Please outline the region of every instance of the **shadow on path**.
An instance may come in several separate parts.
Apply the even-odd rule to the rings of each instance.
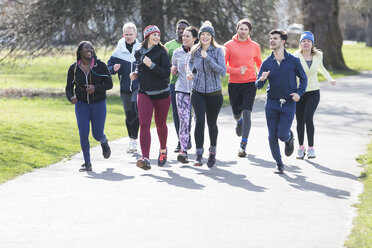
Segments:
[[[132,179],[135,177],[133,176],[126,176],[122,174],[114,172],[114,168],[107,168],[106,171],[100,172],[102,173],[97,173],[93,171],[89,172],[87,172],[88,176],[86,176],[87,178],[94,179],[99,179],[111,181],[121,181],[125,180]]]
[[[198,174],[203,175],[212,179],[220,183],[224,183],[234,187],[238,187],[244,189],[257,192],[264,192],[267,188],[261,186],[255,185],[248,180],[247,180],[245,175],[237,174],[235,174],[227,170],[221,169],[217,167],[215,167],[211,169],[206,170],[201,168],[190,166],[183,166],[183,168],[189,168],[194,170],[198,172]]]
[[[247,158],[251,163],[251,164],[255,166],[267,168],[276,169],[276,163],[271,161],[269,161],[262,159],[256,157],[256,155],[249,154],[247,157]],[[285,164],[285,171],[288,172],[295,173],[299,173],[301,172],[301,168],[293,165],[289,166]]]
[[[140,176],[146,176],[151,177],[155,179],[159,182],[165,182],[169,184],[177,187],[181,187],[191,189],[201,190],[206,186],[197,183],[192,179],[180,176],[180,175],[170,170],[164,169],[166,170],[161,170],[168,173],[169,177],[164,177],[151,174],[144,174]]]
[[[303,191],[316,191],[331,197],[342,199],[347,199],[348,196],[350,196],[350,192],[344,190],[338,189],[333,188],[318,184],[307,181],[306,180],[307,177],[299,175],[294,175],[295,177],[294,178],[290,177],[286,174],[281,175],[286,181],[290,183],[290,186]]]
[[[356,180],[359,178],[349,173],[337,170],[334,170],[327,167],[321,165],[317,163],[308,160],[304,160],[308,163],[318,169],[322,171],[323,171],[324,174],[330,175],[338,177],[342,177],[351,179],[352,180]]]

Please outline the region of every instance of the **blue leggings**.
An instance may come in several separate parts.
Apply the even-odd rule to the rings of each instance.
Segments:
[[[293,121],[296,107],[295,102],[291,99],[287,99],[285,103],[281,104],[279,99],[275,99],[267,98],[265,106],[266,119],[269,135],[269,143],[272,155],[275,160],[277,164],[282,164],[281,156],[279,146],[278,139],[284,142],[288,141],[291,137],[289,132]]]
[[[79,101],[78,100],[75,106],[75,111],[80,138],[80,142],[84,157],[85,162],[90,162],[90,150],[89,152],[90,146],[89,142],[90,122],[92,127],[92,132],[94,139],[103,143],[107,141],[106,137],[104,133],[104,128],[106,116],[106,100],[95,103],[89,104]]]

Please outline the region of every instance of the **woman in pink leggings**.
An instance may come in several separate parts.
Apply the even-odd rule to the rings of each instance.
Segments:
[[[169,84],[170,68],[171,64],[165,48],[160,42],[160,31],[158,27],[154,25],[150,25],[143,30],[144,40],[141,44],[140,48],[136,51],[135,55],[137,66],[135,72],[130,74],[131,81],[138,78],[139,86],[137,101],[140,126],[140,144],[142,153],[142,157],[137,162],[137,166],[145,170],[151,169],[149,158],[151,139],[150,130],[153,112],[155,116],[155,122],[160,143],[160,147],[158,161],[158,166],[164,166],[167,160],[167,139],[168,131],[166,123],[170,103]]]

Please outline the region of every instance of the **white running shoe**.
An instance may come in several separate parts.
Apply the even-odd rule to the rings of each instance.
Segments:
[[[313,148],[311,147],[309,147],[308,150],[308,157],[309,159],[314,158],[316,158],[315,152]]]
[[[299,148],[298,151],[297,157],[295,158],[300,159],[304,159],[306,152],[305,148]]]
[[[137,143],[136,139],[130,139],[129,148],[128,146],[127,153],[133,153],[137,152]]]

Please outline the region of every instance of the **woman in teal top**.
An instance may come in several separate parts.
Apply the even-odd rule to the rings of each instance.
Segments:
[[[325,78],[333,85],[337,83],[330,75],[323,65],[323,55],[321,51],[315,48],[314,43],[314,37],[312,33],[306,30],[301,36],[300,41],[300,49],[293,55],[299,58],[306,74],[308,78],[307,88],[305,93],[296,104],[297,133],[299,144],[297,159],[303,159],[306,153],[304,143],[305,126],[308,140],[308,151],[307,149],[308,158],[315,158],[314,145],[314,128],[313,117],[320,100],[319,84],[317,75],[318,71],[322,73]]]

